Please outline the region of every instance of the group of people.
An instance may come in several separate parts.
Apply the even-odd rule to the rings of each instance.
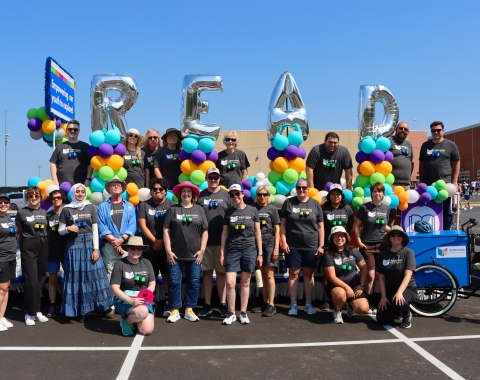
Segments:
[[[247,178],[248,160],[244,152],[238,149],[238,134],[229,131],[223,138],[226,149],[219,153],[217,165],[206,172],[208,188],[201,190],[189,182],[179,182],[182,133],[175,129],[168,129],[161,137],[156,130],[149,129],[144,140],[136,129],[129,130],[124,142],[129,157],[144,166],[124,164],[128,174],[125,182],[115,177],[105,185],[110,197],[97,207],[86,201],[88,179],[93,175],[86,152],[88,145],[78,140],[79,124],[75,119],[67,124],[68,141],[58,146],[51,158],[51,172],[55,184],[67,181],[73,184],[69,196],[72,201],[67,205],[65,193],[58,189],[48,195],[53,207],[48,213],[40,208],[40,190],[34,186],[27,190],[28,206],[18,212],[15,223],[6,215],[11,199],[0,193],[0,218],[4,218],[0,231],[0,330],[13,327],[4,317],[10,280],[14,277],[17,240],[20,247],[25,288],[25,323],[30,326],[56,316],[57,273],[62,262],[65,278],[60,312],[83,322],[90,312],[99,312],[110,318],[117,312],[121,315],[122,333],[133,336],[136,329],[148,336],[154,329],[155,304],[148,294],[155,292],[158,274],[162,274],[165,297],[163,314],[171,324],[181,319],[180,308],[185,307],[184,318],[192,322],[212,315],[213,272],[220,303],[219,311],[225,326],[237,321],[235,309],[237,275],[240,271],[240,324],[250,324],[247,312],[252,271],[261,268],[263,305],[252,310],[271,318],[275,313],[275,272],[280,252],[285,253],[290,299],[289,315],[297,315],[300,270],[303,274],[306,314],[316,314],[313,304],[314,272],[318,266],[324,270],[324,310],[334,307],[334,323],[343,323],[341,309],[347,304],[347,315],[374,313],[380,323],[391,323],[396,316],[402,319],[400,327],[411,327],[409,305],[415,298],[415,259],[413,251],[407,247],[409,237],[394,222],[396,212],[382,204],[386,189],[380,182],[371,186],[372,201],[362,204],[355,219],[352,209],[345,203],[340,180],[344,171],[347,188],[351,188],[353,179],[351,158],[347,149],[339,145],[339,137],[334,131],[327,134],[324,143],[313,148],[307,158],[307,178],[300,178],[295,185],[295,196],[286,199],[280,211],[270,204],[271,193],[268,186],[258,186],[255,204],[247,204],[240,182]],[[443,122],[434,122],[431,126],[433,139],[423,144],[420,155],[420,180],[428,183],[440,178],[455,184],[458,180],[459,154],[454,143],[443,138]],[[397,185],[408,186],[413,169],[413,150],[407,139],[409,128],[408,123],[400,122],[391,137],[394,173]],[[151,198],[135,207],[121,197],[129,180],[149,187]],[[50,306],[46,317],[40,311],[40,294],[48,270]],[[309,196],[310,183],[322,190],[327,182],[332,182],[323,206]],[[205,302],[197,317],[195,312],[202,273]],[[179,200],[178,204],[165,198],[170,188]],[[352,229],[357,241],[356,248],[350,242]],[[187,287],[182,300],[182,276]],[[451,213],[444,214],[444,222]]]

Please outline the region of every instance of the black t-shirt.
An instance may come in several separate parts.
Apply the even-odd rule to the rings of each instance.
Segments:
[[[194,256],[201,247],[201,236],[204,230],[208,230],[208,223],[203,208],[196,204],[189,208],[185,208],[180,204],[175,204],[168,209],[164,223],[164,228],[170,228],[170,234],[171,248],[178,260],[192,261],[196,259]]]
[[[221,178],[219,183],[224,186],[228,189],[231,185],[235,184],[239,184],[242,180],[242,170],[246,170],[250,165],[247,157],[245,153],[240,150],[236,150],[232,153],[228,154],[226,150],[222,150],[218,155],[218,159],[215,166],[219,169]]]
[[[126,184],[133,182],[136,184],[139,189],[145,187],[145,179],[144,162],[145,152],[141,150],[140,158],[139,158],[134,150],[127,150],[127,151],[124,157],[124,163],[123,167],[127,170],[127,177],[125,180]]]
[[[385,276],[385,285],[388,293],[395,292],[399,289],[398,288],[403,280],[405,270],[409,270],[416,271],[416,266],[415,255],[412,249],[404,246],[399,252],[392,252],[389,248],[381,250],[378,260],[376,264],[377,271]],[[416,284],[413,276],[412,276],[407,287],[408,289],[416,289]]]
[[[158,149],[152,151],[147,148],[144,147],[143,149],[145,153],[144,156],[144,169],[149,169],[149,180],[155,179],[154,170],[155,157],[158,150]]]
[[[339,222],[341,221],[343,227],[349,232],[347,228],[347,224],[354,221],[354,214],[350,206],[346,204],[341,205],[337,208],[333,207],[330,202],[325,202],[322,206],[325,236],[325,245],[328,245],[328,238],[331,232],[331,228],[333,227],[333,223],[335,220],[336,225],[340,225]]]
[[[364,244],[381,243],[386,232],[386,228],[389,218],[390,212],[390,208],[383,204],[376,206],[371,202],[361,205],[357,214],[357,218],[363,222],[363,230],[361,235],[361,239]]]
[[[124,208],[123,202],[117,203],[110,202],[110,215],[113,222],[116,226],[119,232],[121,230]]]
[[[422,177],[419,182],[423,182],[429,185],[442,178],[445,182],[450,183],[452,171],[451,162],[455,162],[460,160],[460,156],[458,148],[454,142],[445,138],[441,143],[436,144],[431,140],[424,142],[421,147],[419,161],[423,162],[423,172]]]
[[[349,151],[344,147],[339,145],[334,153],[328,153],[325,148],[325,144],[321,144],[312,148],[308,155],[306,163],[306,167],[313,169],[314,182],[313,186],[319,190],[324,190],[325,183],[330,182],[339,184],[341,179],[342,171],[353,167],[352,160]]]
[[[15,224],[12,220],[8,214],[5,216],[0,216],[0,263],[10,262],[16,259],[16,251],[17,247],[16,234],[16,229]]]
[[[58,233],[59,221],[60,213],[56,214],[54,210],[50,210],[52,211],[47,212],[48,228],[48,261],[58,263],[63,262],[64,258],[64,253],[66,242],[66,235],[61,235]]]
[[[407,140],[402,141],[394,136],[390,136],[389,138],[391,145],[390,150],[394,156],[394,160],[392,162],[392,174],[395,176],[395,184],[410,185],[411,179],[411,164],[414,157],[413,153],[413,149],[411,143]],[[404,150],[404,153],[401,151]],[[408,151],[408,154],[405,152]]]
[[[169,189],[173,189],[173,187],[179,183],[179,175],[181,174],[180,163],[181,165],[179,154],[180,156],[180,149],[176,149],[172,150],[167,147],[163,147],[158,149],[155,157],[154,168],[159,168],[162,176],[164,178],[168,181]]]
[[[46,238],[48,233],[47,218],[46,211],[42,209],[33,209],[28,206],[18,210],[15,222],[22,230],[21,238],[26,240],[30,239],[41,238]]]
[[[163,240],[163,228],[164,222],[166,215],[168,209],[176,204],[176,203],[172,201],[165,198],[163,203],[157,205],[151,198],[145,202],[141,202],[138,209],[137,218],[140,219],[145,219],[146,225],[149,231],[154,235],[156,239]],[[150,240],[143,236],[143,244],[149,246],[146,252],[153,252],[153,244]]]
[[[257,209],[260,221],[260,226],[262,237],[263,252],[269,252],[274,249],[275,241],[275,232],[274,225],[280,225],[281,222],[277,207],[270,204],[262,207],[255,203],[256,210]]]
[[[318,223],[323,221],[323,214],[322,209],[318,201],[310,198],[305,202],[301,202],[297,197],[292,197],[285,200],[280,213],[281,218],[286,218],[286,240],[290,248],[297,250],[317,250],[319,246]]]
[[[228,237],[226,243],[226,250],[243,250],[255,245],[255,222],[259,222],[259,217],[257,209],[251,206],[247,205],[244,209],[240,210],[234,207],[228,208],[225,213],[224,224],[228,226]]]
[[[75,143],[71,143],[67,141],[58,145],[55,149],[50,159],[50,162],[55,164],[57,168],[57,176],[59,184],[63,182],[67,182],[73,185],[77,183],[84,183],[87,178],[88,167],[90,163],[90,159],[87,152],[89,144],[79,141]]]
[[[357,286],[360,282],[360,277],[356,270],[356,264],[365,260],[357,249],[352,247],[353,255],[347,256],[345,252],[337,253],[337,256],[333,256],[330,252],[326,253],[323,257],[323,267],[334,267],[335,271],[336,277],[347,284],[351,287]]]
[[[65,207],[63,208],[59,218],[60,223],[64,223],[67,227],[68,226],[75,224],[78,226],[79,230],[77,234],[82,235],[80,234],[92,233],[92,224],[98,224],[98,218],[97,211],[94,205],[88,204],[81,210],[75,208]],[[73,235],[67,234],[67,238],[76,237]]]
[[[197,203],[204,209],[209,226],[209,236],[207,245],[218,246],[221,244],[221,237],[223,226],[225,213],[228,208],[233,206],[227,191],[221,188],[215,193],[210,192],[208,189],[201,191]]]
[[[137,264],[131,264],[127,256],[118,260],[115,264],[111,275],[110,284],[115,284],[120,285],[120,289],[123,291],[127,290],[138,291],[148,288],[148,282],[155,281],[156,280],[152,265],[148,259],[141,258]],[[135,281],[135,276],[141,277]],[[142,282],[142,276],[146,280]]]

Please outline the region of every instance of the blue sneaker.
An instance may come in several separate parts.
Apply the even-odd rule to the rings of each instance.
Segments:
[[[135,330],[134,325],[127,322],[122,318],[120,322],[121,328],[122,328],[122,332],[124,336],[134,336],[135,334]]]

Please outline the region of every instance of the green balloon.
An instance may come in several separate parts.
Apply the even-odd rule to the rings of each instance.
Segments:
[[[119,170],[114,171],[114,175],[116,175],[120,180],[124,181],[127,177],[128,174],[127,173],[126,169],[122,167],[123,168],[117,169]]]
[[[392,173],[388,174],[385,178],[385,183],[390,184],[388,185],[393,185],[394,181],[395,183],[395,178],[393,174]]]
[[[186,181],[190,181],[190,176],[184,173],[181,173],[179,176],[178,181],[179,179],[179,183],[185,182]]]
[[[283,180],[288,183],[291,184],[295,183],[298,179],[298,174],[294,169],[290,168],[288,169],[286,169],[283,174]]]
[[[439,201],[443,201],[447,199],[448,197],[448,192],[445,190],[440,190],[438,193],[437,197],[434,199],[438,199]],[[437,181],[437,185],[439,183],[440,181]],[[443,181],[441,179],[442,183]]]
[[[437,195],[437,198],[434,199],[434,202],[437,203],[441,203],[444,201],[440,199],[439,199]]]
[[[434,186],[435,186],[436,189],[440,191],[445,189],[446,185],[445,181],[440,179],[441,180],[437,180]]]
[[[359,198],[363,198],[364,194],[364,189],[360,187],[356,187],[353,192],[353,196]],[[353,200],[352,203],[353,205]]]
[[[32,108],[27,111],[27,116],[28,120],[32,119],[33,118],[37,118],[37,109],[33,108]]]
[[[273,170],[269,172],[268,176],[268,180],[274,185],[279,181],[283,179],[283,173],[279,173],[278,171],[274,170]]]
[[[50,118],[48,114],[46,112],[45,107],[41,106],[43,107],[38,108],[37,111],[37,118],[38,118],[42,121],[49,120]]]
[[[89,186],[86,190],[86,198],[88,201],[90,197],[92,193],[92,192]]]
[[[385,176],[382,174],[378,172],[374,172],[370,177],[370,182],[372,185],[378,182],[383,183],[381,184],[385,183]]]
[[[369,178],[371,178],[364,175],[360,174],[356,179],[356,185],[359,187],[363,188],[367,186],[370,186],[370,182]]]
[[[300,176],[298,176],[300,180],[300,178],[307,179],[307,175],[305,171],[303,171],[298,175]]]
[[[198,185],[199,185],[205,181],[205,175],[203,171],[198,169],[196,170],[194,170],[190,175],[190,180],[193,184]]]
[[[271,195],[270,198],[269,203],[272,204],[274,203],[275,199],[274,195]]]
[[[177,203],[179,203],[178,198],[174,195],[172,198],[173,201]]]
[[[104,181],[110,181],[113,177],[115,174],[113,169],[108,166],[104,166],[100,168],[98,172],[99,172],[99,177]]]
[[[274,196],[276,193],[276,188],[274,186],[270,185],[269,188],[271,196]],[[273,203],[272,201],[271,203]]]
[[[363,201],[364,200],[360,197],[354,197],[352,200],[352,208],[357,209],[362,205]]]
[[[64,142],[68,141],[68,137],[64,137],[63,139],[62,137],[62,142]]]
[[[98,178],[99,178],[99,171],[98,170],[94,170],[93,173],[93,177]]]

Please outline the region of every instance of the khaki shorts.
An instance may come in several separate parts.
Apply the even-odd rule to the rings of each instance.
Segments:
[[[203,257],[202,264],[202,271],[214,270],[217,272],[225,273],[225,267],[220,264],[220,246],[207,246]]]

